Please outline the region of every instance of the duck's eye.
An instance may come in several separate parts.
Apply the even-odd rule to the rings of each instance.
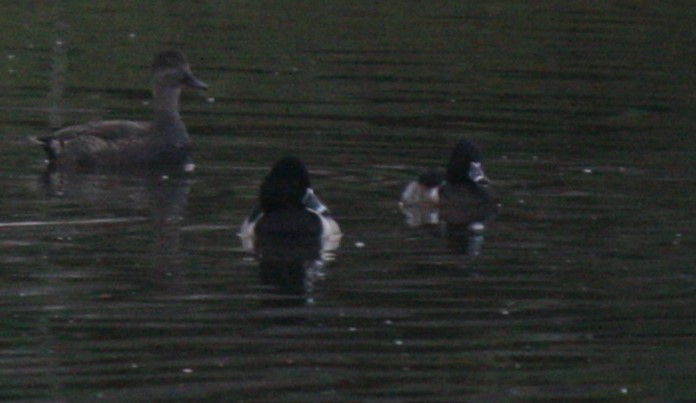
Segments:
[[[194,77],[190,74],[182,73],[179,74],[179,79],[178,81],[182,84],[186,85],[190,85],[195,81]]]
[[[203,82],[199,80],[190,73],[188,72],[184,72],[183,77],[180,82],[183,85],[196,89],[202,89],[204,90],[208,88],[206,84]]]

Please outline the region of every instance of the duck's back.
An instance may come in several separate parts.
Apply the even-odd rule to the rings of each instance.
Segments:
[[[159,134],[157,129],[153,123],[121,120],[110,120],[71,126],[59,130],[52,135],[37,139],[43,146],[52,165],[63,167],[81,167],[86,168],[104,166],[114,166],[135,168],[150,167],[161,165],[184,164],[190,162],[190,142],[187,136],[181,136],[182,140],[176,143]]]
[[[139,138],[148,133],[151,133],[153,128],[151,122],[144,122],[124,120],[105,120],[85,123],[66,127],[57,131],[50,137],[62,139],[73,139],[79,137],[99,137],[105,140],[116,141],[121,141],[133,138]]]
[[[88,166],[107,164],[118,164],[117,158],[124,159],[123,153],[133,153],[143,145],[147,138],[153,131],[152,123],[120,120],[93,122],[67,127],[59,130],[52,135],[36,139],[44,146],[50,161],[65,165]]]
[[[299,237],[319,237],[322,233],[322,223],[318,214],[303,208],[297,209],[284,209],[265,213],[257,222],[254,230],[257,236],[276,236]]]

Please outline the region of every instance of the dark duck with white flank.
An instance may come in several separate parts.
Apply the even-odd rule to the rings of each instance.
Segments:
[[[415,226],[442,221],[449,224],[458,225],[462,224],[466,225],[471,224],[471,229],[478,230],[483,228],[483,223],[494,216],[498,211],[499,203],[489,188],[489,182],[483,171],[479,148],[472,142],[462,138],[454,148],[444,172],[439,169],[432,169],[425,172],[415,181],[409,183],[402,194],[400,203],[402,211],[406,215],[408,225]]]
[[[324,249],[330,248],[341,236],[340,228],[328,209],[315,195],[310,184],[309,174],[303,162],[298,158],[290,156],[277,161],[261,185],[259,196],[259,204],[244,222],[240,231],[241,236],[247,249],[253,245],[254,238],[261,237],[275,237],[289,239],[296,239],[304,237],[319,237],[325,240],[332,240],[327,243],[322,241]]]
[[[121,170],[166,167],[180,168],[185,171],[193,171],[193,162],[191,156],[191,142],[186,128],[179,113],[179,101],[181,90],[184,86],[196,89],[207,89],[207,85],[194,76],[184,55],[178,50],[166,50],[156,55],[152,64],[152,75],[154,118],[153,122],[141,122],[121,120],[97,121],[63,128],[52,135],[32,139],[42,145],[48,157],[49,169],[63,168],[82,169],[116,169]]]
[[[497,199],[489,188],[489,181],[483,171],[479,149],[474,143],[463,138],[456,145],[452,152],[447,168],[444,184],[439,188],[440,210],[441,219],[449,224],[460,224],[469,225],[471,230],[483,230],[483,223],[493,217],[498,212],[499,204]]]

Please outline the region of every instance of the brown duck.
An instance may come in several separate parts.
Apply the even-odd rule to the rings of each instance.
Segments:
[[[82,169],[143,169],[165,167],[180,168],[186,171],[194,170],[191,155],[191,142],[186,128],[180,116],[178,106],[181,89],[185,86],[197,89],[207,89],[207,85],[194,76],[184,55],[176,50],[166,50],[156,55],[152,65],[152,75],[154,118],[153,122],[141,122],[121,120],[98,121],[66,127],[57,131],[52,135],[32,139],[43,147],[48,157],[49,169],[65,168]]]

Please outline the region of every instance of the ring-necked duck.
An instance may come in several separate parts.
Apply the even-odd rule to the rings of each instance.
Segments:
[[[440,200],[439,197],[439,189],[444,184],[445,178],[445,172],[441,170],[432,169],[434,170],[429,170],[420,175],[417,180],[409,183],[406,187],[402,194],[401,200],[402,204],[406,206],[410,205],[429,204],[438,204]]]
[[[49,162],[49,168],[153,168],[162,166],[179,167],[186,171],[194,170],[191,155],[191,142],[186,128],[180,116],[178,106],[181,89],[185,86],[196,89],[207,89],[207,85],[194,76],[184,55],[176,50],[166,50],[156,55],[152,64],[152,75],[154,118],[153,122],[140,122],[121,120],[98,121],[64,128],[51,135],[32,139],[45,149]]]
[[[298,158],[290,156],[277,161],[261,185],[259,196],[259,204],[252,212],[242,225],[240,232],[245,248],[252,246],[254,238],[266,236],[289,239],[307,237],[339,238],[341,234],[340,229],[327,207],[319,200],[312,190],[307,169],[302,161]],[[323,249],[329,249],[328,245],[323,245]]]
[[[472,142],[462,138],[456,145],[453,150],[444,175],[438,171],[429,171],[422,175],[418,181],[410,183],[402,195],[402,206],[407,214],[414,214],[407,207],[421,206],[438,207],[439,219],[449,224],[460,224],[469,225],[471,230],[478,230],[483,229],[483,222],[495,215],[499,209],[497,200],[488,187],[489,182],[483,171],[479,148]]]

